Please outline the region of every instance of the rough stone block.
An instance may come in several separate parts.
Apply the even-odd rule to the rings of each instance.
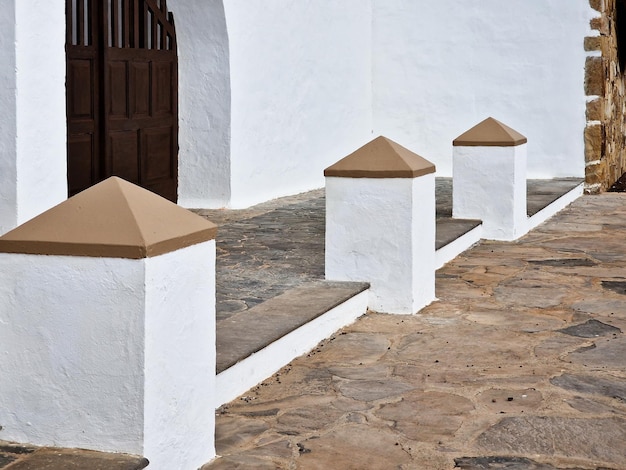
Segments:
[[[602,187],[597,189],[599,190],[595,192],[598,192],[604,187],[606,187],[606,161],[600,161],[599,163],[586,166],[585,171],[585,179],[586,187],[589,188],[599,184]]]
[[[590,20],[590,26],[592,30],[596,30],[600,32],[600,34],[604,35],[608,35],[609,33],[609,28],[607,19],[603,17],[598,17]]]
[[[603,101],[599,99],[596,99],[591,101],[587,102],[586,109],[586,115],[587,121],[601,121],[603,114]]]
[[[585,151],[585,160],[587,163],[601,159],[603,154],[604,140],[604,129],[602,124],[587,126],[584,133]]]
[[[602,96],[604,94],[605,82],[605,77],[603,63],[603,59],[600,57],[587,57],[585,65],[585,93],[587,96],[596,95]]]
[[[601,50],[601,46],[602,44],[600,35],[595,37],[585,37],[584,40],[584,47],[585,51],[596,51]]]
[[[592,9],[596,10],[594,11],[602,12],[602,6],[603,0],[590,0],[589,3]]]

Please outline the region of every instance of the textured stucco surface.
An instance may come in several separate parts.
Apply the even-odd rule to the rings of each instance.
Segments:
[[[5,378],[0,397],[0,418],[3,439],[36,444],[86,448],[142,454],[144,374],[143,368],[144,324],[143,312],[145,307],[144,285],[145,267],[141,260],[12,254],[4,254],[0,255],[0,335],[3,353],[0,357],[2,371]]]
[[[215,385],[215,241],[211,240],[159,256],[140,260],[0,253],[0,363],[5,383],[0,392],[1,439],[47,446],[74,447],[142,455],[148,458],[155,469],[196,468],[214,457],[214,410],[212,391]]]
[[[527,145],[523,144],[512,147],[475,147],[455,146],[453,153],[454,164],[453,181],[453,214],[454,218],[478,219],[483,221],[483,237],[488,239],[505,240],[513,240],[525,234],[528,228],[526,201],[527,197]]]
[[[231,207],[245,207],[258,202],[323,186],[323,169],[371,139],[371,14],[369,1],[349,0],[343,2],[306,0],[284,2],[253,0],[230,0],[225,3],[229,38],[232,104],[231,139]]]
[[[434,300],[435,238],[435,179],[432,173],[416,178],[348,178],[326,177],[326,278],[330,280],[363,281],[371,284],[369,308],[379,312],[404,314],[413,313]]]
[[[451,140],[487,116],[494,116],[528,137],[529,177],[583,176],[583,141],[585,98],[582,84],[585,55],[582,45],[584,36],[589,32],[589,22],[592,12],[587,0],[560,1],[556,0],[529,1],[525,0],[508,1],[504,9],[500,0],[469,0],[460,4],[453,0],[430,2],[407,0],[373,0],[373,110],[375,131],[399,142],[417,152],[428,156],[437,166],[440,176],[450,176],[452,171]]]
[[[185,207],[222,207],[228,205],[231,191],[230,142],[231,106],[229,52],[229,42],[223,2],[219,0],[169,0],[168,7],[176,21],[179,62],[179,172],[178,203]]]

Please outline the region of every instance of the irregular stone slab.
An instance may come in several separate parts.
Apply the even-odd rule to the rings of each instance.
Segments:
[[[585,459],[597,465],[603,463],[624,465],[626,453],[626,420],[621,418],[577,418],[527,416],[523,417],[507,417],[480,435],[475,443],[481,449],[499,454],[505,454],[554,456]]]
[[[506,305],[524,305],[528,307],[543,308],[555,307],[561,304],[563,299],[568,293],[564,288],[557,289],[534,283],[529,283],[529,285],[502,285],[494,289],[494,294],[496,299]]]
[[[566,400],[566,401],[571,407],[579,411],[584,413],[588,413],[593,415],[614,413],[612,414],[622,413],[622,411],[617,408],[608,406],[604,404],[599,401],[579,396]]]
[[[540,266],[561,267],[586,267],[595,266],[599,263],[587,258],[564,258],[562,259],[554,259],[532,260],[527,261],[532,265]]]
[[[538,359],[553,358],[558,358],[566,353],[575,349],[586,343],[585,340],[577,337],[564,335],[560,335],[551,337],[537,345],[534,350],[534,354]]]
[[[345,397],[361,401],[369,402],[379,400],[385,398],[394,397],[402,395],[408,391],[415,389],[416,387],[405,382],[394,379],[385,379],[383,380],[356,380],[341,382],[338,386],[340,393]]]
[[[554,377],[549,381],[553,384],[564,389],[581,393],[596,394],[612,398],[616,398],[626,402],[626,383],[622,378],[609,379],[596,376],[585,375],[564,374],[560,376]]]
[[[568,355],[568,359],[575,363],[604,368],[613,369],[620,371],[624,371],[626,352],[626,338],[620,337],[605,341],[598,341],[595,348],[583,348]]]
[[[257,438],[269,428],[267,424],[263,421],[258,419],[250,419],[233,416],[220,417],[220,425],[216,427],[215,443],[217,453],[223,455],[227,455]]]
[[[585,338],[591,338],[613,334],[622,333],[620,329],[604,323],[594,319],[592,319],[582,324],[571,326],[557,331],[571,336],[575,336]]]
[[[475,408],[469,399],[458,395],[438,392],[414,392],[399,402],[382,406],[375,414],[382,419],[393,421],[396,429],[409,439],[425,442],[436,442],[443,438],[453,436],[460,426],[463,418]]]
[[[541,405],[543,398],[540,392],[531,388],[518,390],[510,389],[500,389],[494,388],[482,392],[478,397],[478,402],[487,408],[497,412],[510,413],[517,413],[526,412],[536,409]]]
[[[455,468],[459,468],[465,470],[489,470],[493,469],[522,470],[559,470],[551,465],[541,464],[529,459],[520,457],[503,457],[493,456],[491,457],[465,457],[455,459]]]
[[[107,453],[73,449],[43,448],[38,450],[24,459],[16,462],[11,465],[11,469],[20,470],[61,470],[78,469],[101,470],[140,470],[148,466],[148,460],[142,457],[120,454]]]
[[[346,425],[335,429],[329,433],[318,438],[312,438],[300,443],[301,452],[297,467],[309,470],[347,469],[381,469],[394,468],[399,468],[404,464],[408,464],[411,460],[410,455],[399,445],[397,436],[390,430],[375,429],[366,425]]]
[[[390,367],[386,365],[365,366],[341,367],[333,367],[328,370],[333,375],[341,378],[353,380],[373,380],[384,379],[390,375]]]
[[[276,430],[280,433],[286,433],[290,435],[298,435],[306,431],[322,429],[334,422],[344,415],[343,411],[331,406],[321,406],[314,404],[315,405],[288,410],[278,417]]]
[[[608,316],[612,316],[617,315],[623,318],[626,317],[626,300],[605,299],[604,297],[600,303],[597,299],[591,300],[587,300],[574,303],[572,306],[576,311]]]
[[[283,467],[277,466],[276,462],[265,460],[254,455],[249,455],[245,452],[232,456],[226,456],[220,457],[213,461],[203,466],[200,470],[247,470],[251,469],[260,470],[275,470],[279,468],[289,468],[286,466]]]
[[[626,281],[613,281],[605,280],[607,281],[602,281],[602,286],[603,288],[614,292],[619,294],[626,295]]]
[[[325,361],[326,363],[340,365],[355,365],[370,364],[374,363],[387,353],[390,343],[385,334],[378,334],[355,333],[338,334],[332,344],[333,348],[327,348],[315,357],[316,359]]]

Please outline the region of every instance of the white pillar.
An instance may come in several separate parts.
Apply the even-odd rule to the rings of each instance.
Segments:
[[[65,5],[63,0],[53,0],[46,2],[31,0],[9,0],[2,3],[0,14],[0,107],[2,111],[0,118],[0,234],[4,233],[65,199],[67,195],[66,153],[65,59]]]
[[[369,308],[385,313],[414,314],[435,299],[435,165],[384,137],[379,137],[326,170],[326,278],[330,280],[363,281],[371,283]]]
[[[0,438],[12,441],[145,455],[155,469],[195,469],[214,458],[215,316],[215,225],[149,192],[117,178],[111,178],[83,192],[0,238],[0,365],[6,384],[0,389]]]
[[[514,130],[492,118],[488,118],[453,141],[453,218],[479,219],[483,221],[483,236],[488,239],[503,240],[514,240],[525,234],[528,229],[528,222],[526,204],[526,166],[527,161],[526,138]]]

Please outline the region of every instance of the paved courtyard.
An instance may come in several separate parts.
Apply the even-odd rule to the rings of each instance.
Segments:
[[[392,316],[370,312],[240,398],[217,411],[217,450],[222,457],[204,470],[243,468],[266,469],[453,469],[626,469],[626,258],[626,195],[612,193],[582,198],[516,243],[483,242],[437,272],[437,301],[415,316]]]
[[[482,242],[437,272],[437,301],[414,316],[392,316],[370,312],[279,372],[217,412],[217,449],[221,457],[203,469],[464,469],[555,470],[626,469],[626,264],[626,194],[609,193],[583,197],[517,242]],[[65,469],[138,470],[147,465],[145,459],[69,449],[46,449],[0,443],[0,468],[11,470],[58,470]],[[277,209],[274,203],[253,207],[248,215],[238,212],[239,221]],[[225,296],[224,315],[242,307]],[[278,285],[278,274],[269,273],[267,287]],[[227,222],[232,213],[224,210],[218,223]],[[322,272],[310,271],[318,278]]]

